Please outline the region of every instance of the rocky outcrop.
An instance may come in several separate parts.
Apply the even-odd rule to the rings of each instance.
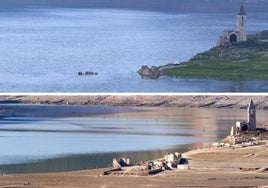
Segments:
[[[267,74],[265,74],[266,63],[265,59],[268,53],[268,30],[267,30],[256,34],[257,35],[248,35],[246,41],[231,43],[227,43],[221,46],[211,48],[210,50],[200,53],[196,55],[187,62],[182,62],[178,65],[181,69],[173,69],[178,67],[178,66],[166,65],[163,66],[163,71],[161,66],[159,67],[160,75],[164,75],[172,77],[204,78],[231,80],[237,79],[244,80],[267,80]],[[206,67],[206,71],[201,70],[202,67]],[[210,72],[210,75],[205,72]],[[224,65],[227,68],[223,68]],[[233,64],[236,63],[236,66]]]
[[[84,73],[80,71],[81,72],[78,72],[79,77],[80,76],[85,75],[98,75],[98,73],[97,72],[87,71]]]
[[[157,79],[159,76],[164,75],[165,70],[174,68],[180,65],[181,64],[166,64],[168,65],[158,66],[160,67],[153,66],[150,68],[146,65],[147,66],[142,66],[140,70],[138,72],[142,77],[143,78]]]
[[[143,78],[157,79],[160,75],[160,72],[158,67],[154,66],[153,65],[150,69],[148,66],[142,66],[140,70],[138,72],[142,77]]]

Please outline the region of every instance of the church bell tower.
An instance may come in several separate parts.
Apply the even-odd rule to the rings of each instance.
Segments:
[[[247,17],[244,9],[243,4],[241,4],[239,14],[238,12],[237,19],[237,29],[239,33],[239,37],[238,41],[247,41]]]
[[[255,131],[256,129],[256,109],[254,104],[252,100],[251,101],[249,105],[247,110],[248,112],[248,127],[249,131]]]

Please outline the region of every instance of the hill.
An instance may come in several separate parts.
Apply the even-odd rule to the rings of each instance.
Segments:
[[[215,47],[205,52],[198,54],[191,59],[187,62],[184,62],[174,68],[165,69],[163,74],[173,77],[184,77],[207,78],[213,78],[229,80],[268,80],[268,30],[259,33],[255,35],[248,36],[248,40],[245,42],[230,43],[224,46],[220,47]]]

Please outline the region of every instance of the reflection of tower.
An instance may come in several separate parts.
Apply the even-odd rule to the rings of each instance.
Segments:
[[[237,16],[237,29],[239,33],[239,37],[238,41],[247,41],[247,18],[243,5],[241,5],[240,8],[240,10]]]
[[[256,109],[254,104],[252,100],[251,100],[247,110],[248,112],[248,127],[249,131],[255,131],[256,129]]]

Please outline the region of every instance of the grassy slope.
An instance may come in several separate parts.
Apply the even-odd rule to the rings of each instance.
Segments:
[[[166,70],[165,74],[169,76],[182,77],[214,78],[223,79],[250,80],[257,79],[264,80],[268,80],[268,30],[253,36],[249,36],[248,42],[242,42],[217,48],[218,47],[213,48],[206,52],[198,54],[192,59],[188,62],[184,62],[179,67],[171,69]]]

